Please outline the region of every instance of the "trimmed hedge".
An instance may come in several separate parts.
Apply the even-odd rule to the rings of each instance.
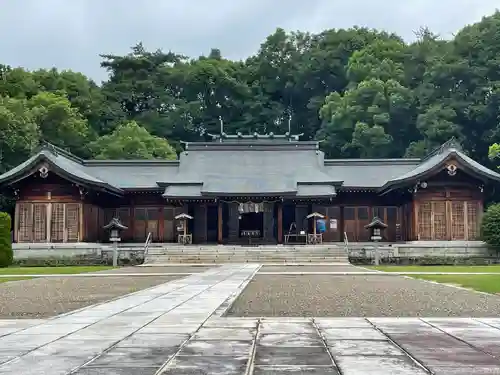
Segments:
[[[484,242],[493,247],[499,248],[500,244],[500,203],[490,205],[484,214],[482,219],[481,228],[481,237]]]
[[[0,212],[0,267],[7,267],[13,264],[13,254],[11,236],[11,218],[9,214],[5,212]]]
[[[392,259],[384,258],[381,259],[381,265],[406,265],[429,266],[475,266],[496,264],[500,264],[500,258],[496,257],[482,257],[480,256],[462,257],[430,256],[425,256],[421,257],[412,257],[390,258]],[[349,258],[350,263],[357,265],[373,265],[373,259],[364,257],[350,257]]]

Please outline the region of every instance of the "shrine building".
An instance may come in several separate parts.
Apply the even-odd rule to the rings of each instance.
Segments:
[[[468,240],[478,240],[484,191],[500,180],[500,175],[468,157],[454,140],[447,142],[423,159],[325,159],[317,141],[300,141],[294,135],[230,135],[223,134],[213,137],[213,141],[187,143],[178,160],[84,160],[50,144],[45,144],[28,160],[0,176],[0,190],[16,199],[13,226],[14,241],[20,243],[107,242],[109,235],[103,227],[115,216],[128,228],[121,234],[122,242],[144,242],[150,232],[154,242],[177,242],[179,221],[174,218],[181,214],[192,219],[185,221],[194,244],[212,243],[231,244],[247,243],[249,236],[254,243],[270,244],[306,241],[301,236],[313,232],[313,221],[307,217],[314,213],[322,215],[327,229],[322,234],[322,242],[343,241],[346,236],[349,242],[370,241],[370,233],[365,227],[376,216],[388,226],[382,236],[385,242]]]

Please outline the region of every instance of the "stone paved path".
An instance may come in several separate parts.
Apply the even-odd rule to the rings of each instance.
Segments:
[[[0,320],[0,374],[35,375],[152,375],[156,374],[265,375],[277,374],[412,375],[430,374],[457,375],[500,374],[500,318],[225,318],[221,316],[257,271],[259,265],[227,265],[125,296],[116,300],[93,306],[45,320]]]

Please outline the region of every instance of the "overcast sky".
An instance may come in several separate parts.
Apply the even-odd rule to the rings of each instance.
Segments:
[[[98,55],[103,53],[126,54],[133,45],[141,40],[148,49],[170,50],[195,57],[209,52],[211,47],[220,49],[224,57],[241,59],[256,52],[261,42],[279,26],[285,29],[316,32],[329,28],[345,28],[357,25],[395,32],[410,41],[419,26],[425,26],[445,37],[450,37],[465,25],[480,20],[482,16],[492,14],[500,5],[500,0],[211,0],[141,0],[0,0],[0,63],[32,69],[55,66],[61,69],[70,69],[83,72],[98,81],[106,78],[106,72],[99,67],[100,59]]]

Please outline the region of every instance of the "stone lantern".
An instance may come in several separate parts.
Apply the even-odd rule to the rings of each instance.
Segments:
[[[379,254],[379,247],[378,243],[382,238],[382,231],[388,227],[379,217],[375,216],[369,224],[364,227],[370,231],[371,237],[370,235],[371,240],[375,243],[374,247],[375,259],[375,265],[379,265],[380,261]]]
[[[121,240],[120,234],[124,230],[128,229],[128,227],[122,224],[118,218],[113,218],[108,224],[103,227],[104,229],[109,230],[110,234],[109,240],[113,243],[113,266],[116,267],[118,263],[118,244]]]

